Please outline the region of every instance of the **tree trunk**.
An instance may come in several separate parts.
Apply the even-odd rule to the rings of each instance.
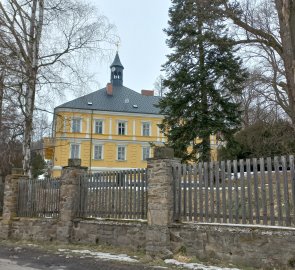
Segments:
[[[277,0],[275,1],[279,19],[280,29],[280,34],[282,42],[283,48],[283,53],[282,57],[283,57],[286,75],[289,101],[290,106],[292,123],[295,130],[295,2],[291,0]]]
[[[32,71],[27,87],[26,103],[25,108],[26,117],[25,118],[24,136],[23,147],[23,166],[24,174],[29,176],[30,179],[32,175],[31,172],[31,144],[33,128],[33,123],[34,103],[35,99],[36,79],[36,72]]]
[[[3,104],[4,88],[4,73],[3,70],[0,74],[0,136],[2,136],[2,122],[3,108]]]
[[[208,98],[206,88],[206,77],[207,75],[205,69],[205,51],[203,42],[200,42],[199,46],[200,64],[200,69],[202,73],[200,82],[200,86],[202,105],[201,103],[202,109],[202,119],[203,123],[206,122],[207,122],[209,114],[208,113]],[[205,162],[209,162],[211,157],[210,148],[210,134],[206,131],[201,132],[204,134],[200,139],[202,140],[201,153],[200,159]],[[198,23],[198,31],[202,34],[203,24],[200,20]],[[203,126],[203,130],[206,125],[206,123]]]
[[[24,131],[23,154],[24,157],[23,162],[23,166],[24,174],[29,176],[30,179],[32,175],[31,170],[31,145],[33,126],[33,117],[35,101],[36,89],[38,66],[38,61],[40,42],[42,30],[44,13],[44,0],[34,0],[31,8],[29,49],[28,51],[29,61],[26,66],[27,83],[26,90],[26,94],[25,101],[26,99],[25,110],[25,124]]]

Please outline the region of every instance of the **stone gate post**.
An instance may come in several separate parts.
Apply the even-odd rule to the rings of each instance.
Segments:
[[[172,256],[172,252],[170,250],[170,237],[169,226],[173,221],[173,204],[174,200],[173,193],[173,183],[172,166],[180,163],[180,159],[174,159],[174,153],[173,149],[165,147],[156,147],[154,153],[154,158],[148,159],[148,186],[147,190],[148,202],[148,213],[147,211],[148,226],[146,234],[146,253],[151,256],[155,257],[166,258]]]
[[[8,239],[10,235],[10,233],[13,217],[14,219],[17,215],[17,203],[18,189],[18,185],[19,179],[27,178],[28,177],[23,175],[23,170],[21,169],[12,169],[12,174],[7,176],[5,179],[4,190],[3,206],[2,223],[0,233],[0,238],[3,239]]]
[[[80,166],[82,160],[78,159],[69,159],[68,166],[64,167],[62,171],[61,180],[60,178],[61,183],[60,192],[60,203],[59,220],[57,230],[57,240],[64,242],[71,242],[71,236],[73,225],[73,221],[77,214],[78,209],[79,195],[79,182],[80,176],[86,172],[87,168]]]

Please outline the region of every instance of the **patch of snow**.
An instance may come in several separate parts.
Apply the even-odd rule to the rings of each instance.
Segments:
[[[38,247],[38,245],[36,244],[29,244],[31,243],[27,244],[27,246],[32,247]]]
[[[47,177],[43,174],[38,176],[38,180],[43,180]]]
[[[171,264],[185,268],[195,270],[240,270],[236,268],[225,268],[214,266],[207,266],[202,264],[194,263],[186,263],[180,262],[176,260],[172,259],[166,259],[165,262],[167,264]]]
[[[95,258],[103,260],[111,260],[129,262],[138,262],[138,260],[132,258],[125,254],[118,254],[118,255],[107,253],[99,252],[95,252],[87,250],[78,250],[62,249],[58,249],[59,252],[73,253],[80,254],[86,256]]]
[[[294,227],[279,226],[275,226],[258,224],[242,224],[224,223],[214,223],[199,222],[193,224],[200,225],[210,225],[214,226],[231,227],[237,227],[254,228],[271,229],[275,229],[289,231],[294,231],[295,229]],[[185,222],[185,221],[182,223],[187,224],[192,224],[192,222]]]
[[[21,266],[17,265],[17,263],[11,260],[5,259],[0,259],[0,269],[5,270],[38,270],[37,268],[33,268],[26,266],[21,265],[23,266]]]

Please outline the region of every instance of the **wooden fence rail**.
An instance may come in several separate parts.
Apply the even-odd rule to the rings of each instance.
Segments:
[[[135,169],[137,170],[111,171],[83,175],[80,179],[80,191],[79,214],[78,212],[79,217],[117,218],[124,219],[146,219],[147,211],[147,169]]]
[[[17,206],[18,206],[17,213],[19,217],[51,217],[53,218],[58,217],[59,213],[60,187],[60,180],[58,179],[31,180],[25,179],[21,179],[19,182],[19,188]]]
[[[175,186],[174,219],[178,220],[216,223],[257,224],[280,226],[295,226],[295,182],[294,159],[293,155],[288,157],[281,157],[240,160],[216,162],[207,162],[191,165],[181,165],[173,167],[173,174]]]

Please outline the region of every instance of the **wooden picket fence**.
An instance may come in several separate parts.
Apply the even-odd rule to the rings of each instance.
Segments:
[[[86,174],[81,176],[80,181],[80,188],[79,217],[94,218],[92,217],[101,218],[135,219],[146,219],[147,211],[147,169],[133,169],[135,170],[113,171],[109,171],[92,174]]]
[[[59,213],[60,187],[60,179],[49,178],[42,180],[36,180],[20,179],[18,186],[19,190],[17,200],[17,215],[20,217],[43,217],[54,218],[58,217]]]
[[[278,226],[295,226],[295,182],[294,159],[293,155],[288,157],[281,157],[240,160],[216,162],[202,163],[190,165],[182,165],[173,167],[175,201],[174,202],[174,216],[175,220],[215,223],[258,224]]]

